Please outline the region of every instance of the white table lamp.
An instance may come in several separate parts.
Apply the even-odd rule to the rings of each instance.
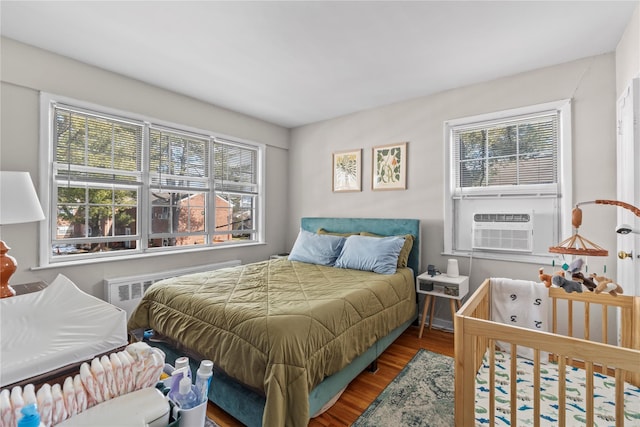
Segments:
[[[37,196],[35,188],[28,172],[0,171],[0,226],[14,224],[33,222],[45,219],[45,217]],[[10,248],[6,245],[4,241],[0,239],[0,298],[15,296],[15,292],[9,284],[9,280],[18,267],[15,258],[7,254]]]

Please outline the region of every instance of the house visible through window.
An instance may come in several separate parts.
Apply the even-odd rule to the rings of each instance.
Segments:
[[[445,181],[445,253],[462,255],[471,253],[475,256],[536,262],[549,256],[548,247],[554,245],[568,224],[564,212],[570,212],[571,168],[570,158],[571,140],[569,100],[454,120],[445,123],[448,172]]]
[[[246,243],[260,241],[261,162],[264,157],[262,145],[212,134],[104,108],[42,94],[42,102],[49,131],[44,143],[50,158],[43,171],[51,180],[46,197],[51,213],[47,231],[45,259],[51,262],[103,257]]]

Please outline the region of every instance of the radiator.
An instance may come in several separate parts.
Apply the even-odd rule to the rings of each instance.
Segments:
[[[233,260],[214,264],[193,266],[186,268],[153,273],[142,275],[104,279],[106,300],[110,303],[126,311],[128,320],[133,311],[141,300],[144,293],[152,284],[160,280],[186,274],[195,273],[214,270],[222,268],[237,266],[241,264],[241,260]]]

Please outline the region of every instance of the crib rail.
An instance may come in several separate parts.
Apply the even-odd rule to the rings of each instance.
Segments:
[[[541,332],[490,321],[491,282],[487,278],[457,313],[454,320],[455,336],[455,412],[456,426],[475,426],[475,377],[486,353],[489,359],[491,376],[496,341],[511,343],[513,355],[517,346],[531,348],[534,352],[534,372],[535,390],[538,390],[542,352],[548,352],[558,364],[560,373],[559,384],[559,426],[565,426],[565,398],[564,369],[566,365],[578,365],[587,371],[586,395],[592,397],[586,399],[586,425],[593,425],[594,412],[593,403],[593,382],[589,380],[595,372],[602,371],[613,375],[615,379],[616,426],[624,426],[624,410],[623,379],[640,387],[640,297],[603,295],[590,293],[567,293],[560,289],[550,288],[549,293],[551,299],[553,315],[552,332]],[[606,344],[610,337],[606,331],[608,310],[620,310],[622,340],[620,346]],[[574,302],[584,302],[584,337],[575,337],[573,324]],[[596,307],[601,310],[602,342],[594,342],[590,322]],[[534,425],[539,425],[540,398],[534,395]],[[511,403],[511,425],[515,425],[516,403],[515,398]],[[495,382],[490,379],[490,402],[494,402]],[[495,419],[494,408],[490,406],[489,411],[490,425],[494,425]],[[567,336],[558,334],[562,323],[567,325]],[[511,378],[517,378],[513,371]]]

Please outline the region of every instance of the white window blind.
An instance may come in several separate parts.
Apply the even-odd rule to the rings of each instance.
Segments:
[[[141,179],[141,159],[143,126],[138,123],[104,115],[98,115],[58,104],[53,106],[54,124],[54,172],[58,180],[78,180],[90,182],[106,182],[139,183]]]
[[[258,190],[258,153],[255,148],[236,144],[220,139],[216,139],[214,146],[214,178],[216,191],[241,193],[246,194],[257,194]]]
[[[524,186],[534,184],[557,184],[558,168],[557,156],[558,152],[558,113],[553,112],[539,116],[533,116],[488,123],[454,127],[452,131],[453,153],[455,165],[455,185],[457,189],[476,188],[483,188],[499,186]]]
[[[151,127],[149,134],[149,157],[151,181],[152,186],[167,189],[209,189],[209,155],[210,139],[206,137],[191,135],[161,128]]]

